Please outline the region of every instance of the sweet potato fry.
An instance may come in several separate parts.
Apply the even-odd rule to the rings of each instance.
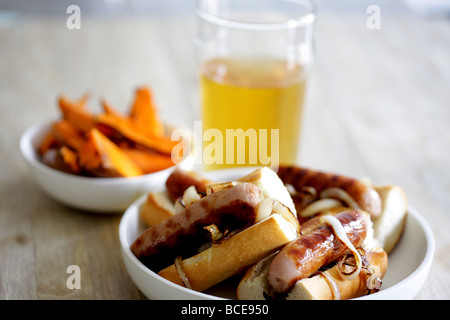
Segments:
[[[125,148],[121,150],[137,165],[147,174],[166,169],[174,165],[170,155],[164,155],[145,150],[133,149]]]
[[[80,149],[80,165],[93,174],[98,176],[111,177],[130,177],[145,174],[127,155],[123,153],[121,149],[98,130],[94,128],[89,131],[86,144]]]
[[[150,137],[141,133],[132,122],[109,113],[105,113],[97,116],[96,118],[98,123],[102,125],[105,125],[115,130],[119,133],[125,138],[130,140],[137,145],[146,148],[165,154],[170,155],[173,149],[178,142],[170,140],[170,138],[166,137]]]
[[[79,161],[80,166],[87,172],[90,173],[95,172],[96,169],[101,167],[102,161],[101,157],[94,140],[91,135],[87,134],[87,138],[85,142],[81,147],[78,153]]]
[[[141,133],[151,136],[162,137],[164,136],[164,127],[157,113],[157,109],[153,102],[151,93],[150,89],[146,87],[142,87],[137,89],[135,99],[130,112],[130,118],[135,124]]]
[[[78,159],[77,152],[76,152],[72,150],[67,147],[63,146],[64,147],[61,147],[59,151],[61,155],[64,162],[70,171],[72,173],[76,174],[80,172],[81,171],[80,167],[78,163]]]
[[[117,121],[122,122],[126,122],[128,121],[128,117],[125,115],[124,115],[117,110],[108,102],[104,99],[101,102],[101,104],[105,114],[107,114],[112,117],[114,117]]]
[[[93,114],[86,110],[85,106],[86,96],[84,96],[81,100],[77,102],[70,99],[64,96],[60,96],[58,100],[59,106],[64,118],[70,122],[79,130],[84,133],[88,132],[92,128],[95,126],[95,120]]]
[[[74,150],[79,150],[81,146],[84,142],[84,137],[70,121],[63,119],[53,124],[52,128],[52,132],[56,139],[63,145],[69,147]]]

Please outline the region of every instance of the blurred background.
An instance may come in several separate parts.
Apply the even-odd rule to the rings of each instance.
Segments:
[[[35,1],[17,0],[1,0],[0,5],[4,15],[6,11],[24,14],[41,15],[59,15],[64,14],[67,7],[73,4],[80,6],[85,14],[99,16],[128,15],[145,15],[149,14],[154,15],[167,14],[171,15],[178,14],[192,14],[196,0],[168,0],[162,1],[152,0],[148,1],[144,0],[66,0],[59,1],[51,0],[39,0]],[[370,1],[364,0],[340,0],[336,1],[330,0],[315,0],[322,12],[331,11],[359,11],[366,8],[370,5],[375,4],[383,7],[383,9],[391,12],[410,11],[429,16],[449,16],[450,4],[447,0],[375,0]]]

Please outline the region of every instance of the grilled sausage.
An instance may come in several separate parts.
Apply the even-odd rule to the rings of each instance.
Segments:
[[[174,259],[179,255],[186,255],[191,254],[209,240],[208,231],[203,228],[214,223],[222,233],[226,228],[231,231],[245,226],[254,222],[257,211],[257,204],[261,201],[259,189],[251,183],[243,183],[232,187],[220,190],[200,199],[188,206],[181,212],[146,230],[137,238],[131,246],[131,250],[135,256],[151,269],[159,269],[173,263]]]
[[[302,197],[303,197],[302,191],[307,187],[312,187],[319,193],[328,188],[340,188],[349,194],[358,205],[360,209],[364,210],[370,213],[373,219],[381,214],[381,198],[374,188],[356,179],[344,176],[293,166],[280,166],[280,167],[277,173],[280,178],[285,184],[289,184],[293,186],[297,192],[297,194],[293,196],[294,201],[298,207],[298,212],[300,212],[303,201]]]
[[[347,252],[348,248],[336,237],[332,228],[326,224],[322,224],[315,229],[286,245],[275,257],[269,266],[268,275],[268,279],[270,286],[275,293],[286,293],[290,291],[298,280],[307,278],[315,273],[321,268],[337,260]],[[348,237],[355,247],[359,247],[362,243],[366,236],[367,230],[363,212],[358,210],[352,210],[350,209],[337,214],[335,218],[341,222]]]

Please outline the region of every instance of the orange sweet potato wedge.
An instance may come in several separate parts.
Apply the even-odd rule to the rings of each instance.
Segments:
[[[81,149],[79,154],[81,166],[91,173],[97,176],[110,177],[130,177],[142,175],[144,173],[121,149],[97,129],[93,128],[88,133],[86,142]]]
[[[71,149],[67,147],[63,146],[64,147],[61,147],[59,151],[62,157],[64,163],[67,167],[69,172],[76,174],[80,173],[81,169],[78,163],[78,157],[77,152],[76,152]]]
[[[174,164],[170,156],[156,153],[146,150],[125,148],[121,150],[133,161],[140,167],[142,171],[146,173],[146,174],[155,172],[166,169],[173,166]]]
[[[85,140],[84,137],[71,122],[65,119],[55,122],[52,126],[52,132],[57,141],[58,141],[64,146],[66,146],[74,150],[79,150]]]
[[[120,114],[110,105],[104,101],[102,103],[105,112],[96,116],[97,128],[99,128],[98,123],[100,126],[106,126],[113,129],[118,133],[135,144],[141,147],[150,149],[163,154],[170,155],[173,149],[178,142],[176,141],[172,141],[169,137],[149,135],[143,133],[136,123],[129,118]]]
[[[139,131],[144,134],[149,136],[162,137],[164,136],[164,127],[158,115],[157,109],[153,102],[151,93],[150,89],[146,87],[142,87],[137,89],[135,99],[130,112],[130,118],[135,124]]]
[[[95,119],[92,113],[88,111],[85,107],[87,96],[85,96],[78,101],[74,101],[64,96],[60,96],[58,100],[59,106],[64,118],[70,122],[79,130],[84,133],[86,133],[95,126]]]
[[[100,153],[94,140],[90,134],[88,134],[85,143],[81,147],[78,153],[79,161],[79,165],[88,173],[94,175],[93,173],[102,166],[102,161]]]

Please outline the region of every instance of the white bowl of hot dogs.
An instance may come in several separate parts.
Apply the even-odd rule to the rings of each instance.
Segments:
[[[429,226],[416,210],[409,206],[407,217],[400,233],[396,234],[393,230],[388,231],[395,236],[381,235],[385,242],[389,253],[387,270],[383,276],[381,291],[358,298],[359,299],[410,299],[414,297],[426,279],[430,269],[434,250],[434,241]],[[148,228],[146,217],[141,214],[143,210],[147,205],[148,197],[147,193],[129,207],[123,216],[119,231],[123,257],[127,269],[131,277],[139,289],[150,299],[234,299],[238,297],[236,280],[223,282],[201,291],[192,290],[184,287],[182,282],[177,285],[175,280],[170,281],[170,276],[165,278],[150,269],[138,259],[130,248],[135,240]],[[254,170],[250,168],[223,170],[215,172],[203,173],[204,177],[213,181],[232,181]],[[382,188],[377,192],[382,192],[387,188]],[[380,205],[385,206],[385,201]],[[345,289],[341,289],[345,295]],[[165,186],[161,186],[162,191]]]

